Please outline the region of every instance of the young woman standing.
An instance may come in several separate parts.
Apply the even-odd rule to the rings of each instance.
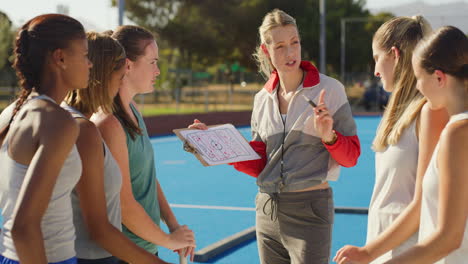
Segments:
[[[126,57],[123,47],[110,36],[93,32],[87,33],[89,57],[94,66],[91,72],[89,85],[87,89],[76,90],[69,93],[62,104],[63,108],[70,112],[80,126],[80,133],[76,143],[82,162],[83,169],[81,177],[72,195],[73,218],[76,230],[75,247],[79,264],[117,264],[119,258],[135,264],[142,263],[165,263],[136,245],[121,233],[121,217],[120,194],[122,179],[120,169],[94,123],[89,120],[93,113],[99,110],[108,113],[112,113],[112,104],[126,73]]]
[[[105,141],[116,160],[122,172],[122,183],[121,198],[123,233],[138,245],[154,255],[158,253],[157,245],[175,250],[190,246],[195,247],[194,233],[186,227],[179,224],[168,203],[156,177],[154,153],[141,113],[136,109],[136,104],[133,100],[134,95],[153,92],[155,79],[160,73],[157,63],[159,58],[158,47],[153,35],[145,29],[137,26],[124,26],[117,29],[112,36],[124,47],[127,58],[127,72],[117,96],[114,100],[114,114],[97,113],[92,119],[101,132]],[[167,234],[159,227],[161,218],[165,221],[171,233]],[[188,253],[194,253],[190,249]]]
[[[17,101],[5,109],[0,116],[0,165],[2,172],[0,179],[0,206],[4,222],[0,238],[0,263],[38,264],[51,263],[72,264],[76,263],[74,244],[75,235],[70,194],[81,175],[81,161],[75,143],[80,130],[71,116],[56,103],[62,101],[68,92],[86,87],[88,83],[89,70],[92,66],[87,56],[87,42],[83,26],[73,18],[57,14],[49,14],[35,17],[22,26],[17,35],[14,53],[15,57],[14,66],[21,84],[21,91]]]
[[[360,147],[355,124],[343,85],[336,80],[322,74],[308,61],[301,61],[301,49],[300,38],[294,18],[282,11],[276,9],[266,15],[259,29],[260,43],[256,54],[261,72],[269,78],[264,87],[255,97],[251,122],[253,148],[263,157],[259,160],[233,163],[235,168],[257,178],[259,192],[256,198],[256,228],[260,262],[269,264],[290,263],[328,263],[330,259],[331,238],[334,213],[332,192],[328,180],[337,180],[340,166],[350,167],[355,165],[360,154]],[[197,121],[190,128],[206,129],[206,125]],[[304,97],[316,103],[315,109],[311,107]]]

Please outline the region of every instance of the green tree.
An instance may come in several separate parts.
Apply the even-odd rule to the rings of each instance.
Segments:
[[[4,67],[9,64],[8,61],[12,53],[13,38],[12,27],[12,23],[6,14],[0,11],[0,72]]]
[[[179,49],[182,58],[178,65],[184,67],[195,69],[218,63],[227,63],[231,64],[237,61],[242,65],[252,70],[256,70],[255,63],[251,57],[258,42],[258,29],[265,14],[275,8],[281,9],[296,18],[302,41],[303,58],[317,63],[319,56],[319,0],[182,0],[126,0],[126,15],[138,24],[160,33],[162,40],[171,48]],[[350,17],[371,17],[369,11],[364,8],[365,0],[328,0],[327,5],[327,66],[330,73],[338,73],[340,66],[340,50],[341,18]],[[354,70],[367,70],[371,60],[370,40],[373,33],[362,25],[352,31],[352,40],[349,55],[347,60],[351,62]]]

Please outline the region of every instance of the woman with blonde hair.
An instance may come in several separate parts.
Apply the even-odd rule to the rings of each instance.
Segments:
[[[115,264],[119,261],[116,257],[132,263],[166,263],[136,245],[121,232],[121,217],[120,194],[122,178],[119,166],[100,134],[96,126],[89,119],[94,112],[101,111],[111,114],[113,100],[119,89],[126,72],[126,58],[124,48],[110,36],[93,32],[87,33],[89,57],[93,65],[90,76],[90,83],[87,89],[76,90],[69,93],[62,105],[75,119],[80,127],[80,133],[77,140],[77,146],[82,162],[83,168],[80,180],[72,193],[73,220],[76,230],[75,247],[79,264]]]
[[[399,256],[391,260],[387,264],[415,264],[424,263],[453,264],[466,263],[468,259],[468,164],[466,160],[468,153],[468,37],[460,30],[451,26],[447,26],[440,29],[427,39],[423,40],[417,47],[412,60],[414,71],[418,81],[416,86],[427,99],[431,109],[446,108],[451,118],[443,131],[430,161],[422,183],[422,202],[419,224],[419,239],[418,244]]]
[[[342,259],[358,260],[364,263],[382,263],[400,254],[417,243],[418,239],[417,228],[421,205],[421,182],[441,132],[448,119],[446,109],[431,110],[424,97],[416,88],[416,78],[413,72],[411,62],[412,54],[418,42],[430,33],[431,29],[427,21],[421,16],[413,17],[396,17],[383,24],[374,35],[372,48],[375,61],[375,76],[381,78],[385,90],[392,93],[390,100],[379,125],[373,145],[375,151],[376,175],[374,190],[369,209],[367,237],[367,244],[363,247],[346,246],[337,253],[336,261],[347,262]]]
[[[350,167],[355,165],[360,154],[360,147],[355,124],[343,85],[336,80],[320,73],[310,62],[301,60],[301,47],[299,34],[295,19],[281,10],[275,9],[266,15],[259,29],[260,44],[255,55],[259,63],[260,71],[268,80],[262,90],[256,93],[251,120],[252,138],[251,144],[263,159],[234,163],[236,169],[256,177],[259,190],[256,200],[256,228],[260,262],[272,264],[287,263],[296,263],[321,264],[329,262],[334,212],[332,193],[328,181],[338,179],[340,166]],[[206,129],[206,125],[197,121],[190,128]],[[317,106],[312,108],[307,100],[312,100]]]

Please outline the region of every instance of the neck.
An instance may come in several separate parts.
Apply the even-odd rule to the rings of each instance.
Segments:
[[[58,82],[54,79],[50,78],[44,78],[40,83],[40,87],[35,89],[39,94],[43,94],[53,99],[56,103],[60,104],[64,99],[67,93],[73,89],[69,88],[65,88],[65,86],[62,82]]]
[[[121,88],[119,92],[119,94],[123,104],[123,106],[128,113],[131,114],[132,112],[130,108],[130,104],[133,100],[133,99],[136,94],[133,90],[131,86],[127,83],[126,84],[124,83]]]
[[[463,85],[463,84],[456,88],[457,89],[452,89],[453,92],[448,95],[447,100],[448,103],[446,104],[447,110],[450,116],[464,112],[468,111],[468,93],[466,89]]]
[[[303,70],[299,67],[296,71],[287,73],[281,72],[278,71],[279,78],[280,80],[280,88],[287,93],[296,91],[298,86],[300,85],[303,79]]]

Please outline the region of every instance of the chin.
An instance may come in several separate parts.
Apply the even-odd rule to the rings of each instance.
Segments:
[[[154,87],[152,86],[151,86],[147,87],[148,88],[142,90],[141,93],[141,94],[145,94],[152,93],[154,91]]]

